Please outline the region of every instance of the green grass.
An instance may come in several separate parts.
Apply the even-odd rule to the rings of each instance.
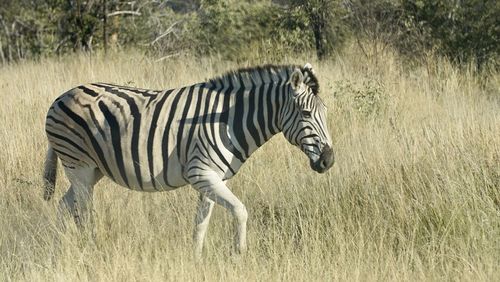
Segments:
[[[222,207],[216,207],[208,232],[203,263],[196,263],[192,257],[192,234],[197,193],[189,187],[166,193],[142,193],[126,190],[105,179],[97,184],[95,192],[96,225],[95,240],[73,227],[62,233],[56,227],[56,204],[69,185],[60,169],[55,198],[50,202],[43,201],[41,173],[47,144],[44,132],[45,114],[52,101],[65,90],[85,82],[102,81],[158,89],[177,87],[200,81],[241,65],[210,59],[178,58],[157,63],[134,52],[111,54],[106,60],[100,57],[77,56],[20,63],[0,68],[0,226],[0,280],[60,280],[140,281],[185,280],[290,280],[294,281],[355,280],[470,280],[494,281],[500,279],[500,79],[499,73],[482,76],[469,69],[460,70],[439,59],[429,59],[426,67],[406,67],[389,53],[380,58],[381,65],[366,64],[355,52],[325,63],[312,62],[319,76],[322,96],[329,109],[329,125],[336,153],[336,165],[324,175],[317,174],[309,168],[307,158],[278,135],[253,155],[229,185],[247,207],[249,214],[248,231],[249,251],[244,257],[231,257],[232,217]],[[303,64],[305,60],[288,61]]]

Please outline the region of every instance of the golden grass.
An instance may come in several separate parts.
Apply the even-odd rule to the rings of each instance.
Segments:
[[[314,281],[337,280],[500,280],[500,79],[496,72],[486,79],[469,70],[458,70],[442,60],[429,60],[427,67],[407,69],[391,54],[384,55],[379,66],[367,64],[355,54],[348,54],[333,61],[314,65],[320,78],[322,96],[329,108],[329,124],[337,160],[333,168],[322,176],[310,170],[305,156],[286,142],[282,136],[275,137],[251,158],[229,184],[249,210],[249,252],[243,257],[231,257],[232,229],[231,215],[218,206],[211,220],[202,264],[192,259],[191,239],[197,195],[193,189],[187,187],[166,193],[142,193],[126,190],[105,179],[97,185],[95,196],[96,223],[94,239],[71,228],[61,233],[55,226],[56,204],[69,185],[60,169],[55,200],[43,202],[41,174],[46,147],[44,128],[45,113],[53,100],[65,90],[85,82],[104,81],[158,89],[176,87],[200,81],[237,66],[217,59],[198,60],[182,58],[156,63],[134,52],[113,54],[105,60],[100,57],[76,56],[0,67],[0,280],[116,281],[223,280],[267,281],[271,280]]]

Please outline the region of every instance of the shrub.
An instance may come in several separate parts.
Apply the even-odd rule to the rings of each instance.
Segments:
[[[352,115],[363,118],[372,117],[384,113],[388,106],[389,98],[389,94],[386,92],[385,87],[381,82],[373,80],[365,80],[360,83],[355,83],[348,80],[337,81],[334,93],[335,101],[338,109],[347,115]]]
[[[490,0],[451,1],[439,0],[402,0],[402,8],[405,14],[406,31],[403,35],[407,37],[418,37],[425,50],[431,50],[447,57],[456,63],[463,64],[474,60],[479,68],[487,64],[497,64],[500,53],[500,5],[498,1]],[[407,53],[415,49],[408,40],[401,40],[400,49]]]

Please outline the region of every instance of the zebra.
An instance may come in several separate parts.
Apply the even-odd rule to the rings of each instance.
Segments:
[[[195,219],[194,242],[194,252],[197,257],[201,255],[208,224],[215,203],[227,208],[232,214],[236,224],[234,248],[239,254],[246,251],[246,224],[248,215],[245,205],[226,187],[226,181],[235,175],[249,156],[273,136],[281,132],[290,143],[300,148],[310,160],[310,166],[315,172],[323,173],[333,166],[334,158],[331,139],[327,127],[327,110],[319,95],[319,82],[310,63],[302,67],[295,65],[269,65],[239,69],[194,85],[160,91],[135,88],[104,83],[93,83],[79,86],[64,93],[53,102],[47,113],[45,129],[49,144],[45,162],[44,179],[45,184],[44,198],[49,201],[54,193],[58,158],[70,183],[69,189],[59,202],[59,210],[69,211],[78,225],[82,226],[91,219],[93,187],[105,175],[116,183],[130,189],[149,192],[172,190],[189,184],[200,193]]]

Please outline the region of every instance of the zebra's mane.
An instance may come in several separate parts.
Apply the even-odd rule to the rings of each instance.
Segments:
[[[306,79],[305,79],[304,83],[309,86],[314,94],[318,96],[319,90],[319,85],[317,77],[311,69],[302,67],[298,65],[275,65],[269,64],[267,65],[241,68],[229,71],[217,77],[210,79],[209,83],[213,85],[226,85],[230,82],[233,84],[240,84],[242,80],[245,85],[268,83],[272,81],[282,80],[286,82],[291,74],[296,69],[300,69]]]

